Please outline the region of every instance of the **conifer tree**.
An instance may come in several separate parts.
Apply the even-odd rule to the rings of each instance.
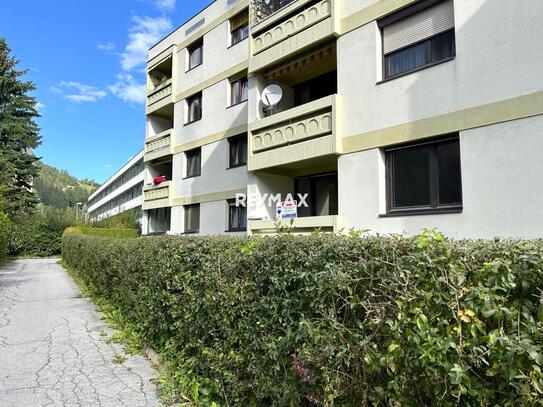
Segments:
[[[32,81],[24,81],[22,77],[28,72],[16,69],[19,61],[10,55],[11,51],[4,39],[0,37],[0,199],[4,205],[4,210],[10,215],[19,215],[30,211],[40,200],[32,189],[33,181],[39,170],[35,164],[38,159],[33,155],[32,150],[42,142],[35,119],[39,116],[36,106],[37,100],[29,94],[36,89]]]

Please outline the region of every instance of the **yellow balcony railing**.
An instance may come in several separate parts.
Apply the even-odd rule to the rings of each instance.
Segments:
[[[155,136],[145,141],[145,161],[149,161],[154,160],[161,157],[172,154],[171,148],[173,144],[172,137],[173,139],[173,129],[170,129]]]
[[[250,141],[249,170],[255,170],[292,163],[322,156],[339,154],[341,147],[341,135],[339,129],[338,113],[340,97],[335,94],[274,115],[257,121],[249,125]]]
[[[253,54],[256,54],[300,32],[321,21],[331,17],[332,13],[332,0],[323,0],[303,10],[291,17],[259,34],[254,37]]]
[[[158,185],[150,185],[144,186],[143,191],[143,201],[144,199],[143,208],[145,210],[170,206],[171,188],[171,182],[165,182]]]
[[[172,93],[172,80],[170,79],[163,83],[153,90],[148,93],[147,98],[148,106],[153,105],[162,100],[168,97],[171,97]]]

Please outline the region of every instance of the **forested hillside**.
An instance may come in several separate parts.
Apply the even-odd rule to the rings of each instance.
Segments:
[[[64,208],[73,207],[79,202],[86,203],[89,196],[99,187],[94,181],[86,180],[78,180],[72,176],[65,170],[60,170],[42,163],[38,163],[39,171],[39,175],[36,179],[34,185],[42,203],[47,206],[51,206],[57,208]]]

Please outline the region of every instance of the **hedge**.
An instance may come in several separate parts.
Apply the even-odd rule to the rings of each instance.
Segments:
[[[106,228],[98,228],[81,226],[79,227],[73,227],[67,228],[64,232],[64,234],[68,234],[73,233],[87,235],[92,236],[107,237],[117,239],[137,238],[140,234],[137,229],[128,229]]]
[[[11,223],[8,217],[2,212],[0,212],[0,265],[4,261],[7,255],[8,251],[10,235],[11,227]]]
[[[430,231],[416,238],[319,235],[305,237],[289,235],[265,238],[189,237],[165,237],[119,240],[72,234],[64,235],[63,258],[93,292],[118,308],[136,327],[140,336],[164,356],[174,373],[179,391],[198,405],[261,406],[457,406],[526,406],[540,404],[543,389],[542,360],[543,334],[543,241],[450,241]]]

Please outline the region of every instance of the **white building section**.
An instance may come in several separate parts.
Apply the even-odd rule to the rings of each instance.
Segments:
[[[88,217],[91,222],[102,220],[135,208],[141,208],[143,199],[144,165],[144,152],[141,151],[131,159],[94,193],[88,198]]]

